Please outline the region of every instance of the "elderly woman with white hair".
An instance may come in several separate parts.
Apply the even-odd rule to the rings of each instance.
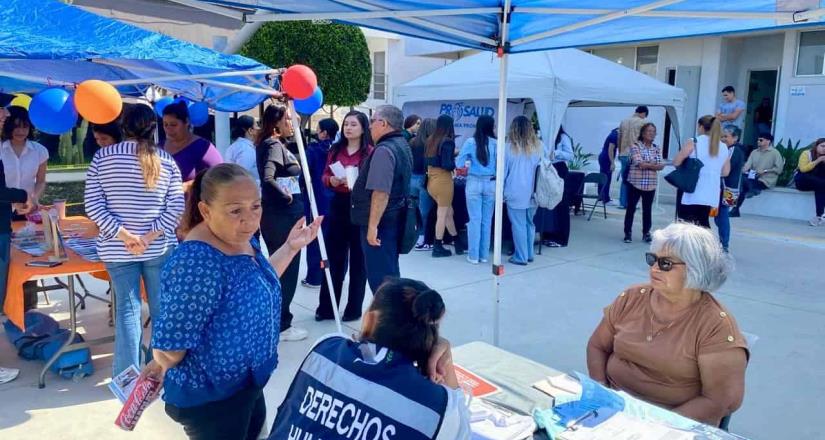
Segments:
[[[684,416],[715,426],[739,407],[743,399],[745,371],[749,356],[747,344],[732,315],[712,294],[724,284],[733,265],[716,238],[709,230],[690,224],[676,223],[654,233],[650,251],[645,255],[649,270],[650,282],[623,290],[613,303],[605,309],[603,318],[591,337],[587,347],[587,365],[591,377],[615,389],[623,390],[649,402],[672,410]]]

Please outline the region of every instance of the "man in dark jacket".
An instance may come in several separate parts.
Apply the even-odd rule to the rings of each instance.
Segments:
[[[365,159],[359,170],[359,175],[352,192],[352,202],[351,217],[353,223],[361,227],[361,238],[365,259],[368,281],[371,289],[374,293],[387,277],[400,277],[398,244],[404,219],[405,201],[409,195],[412,166],[412,157],[409,146],[402,133],[404,120],[402,112],[397,107],[387,105],[376,108],[370,122],[371,137],[376,141],[376,146],[371,155]]]

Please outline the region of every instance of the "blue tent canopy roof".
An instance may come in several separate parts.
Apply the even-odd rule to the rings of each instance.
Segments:
[[[258,72],[257,74],[196,80],[186,79],[153,81],[117,86],[123,95],[141,96],[153,84],[197,101],[205,101],[210,107],[224,111],[242,111],[253,107],[267,97],[263,94],[239,90],[231,85],[260,88],[262,84],[267,84],[268,67],[245,57],[225,54],[91,13],[77,7],[52,0],[7,0],[0,10],[0,92],[35,92],[50,85],[74,84],[89,79],[112,81],[142,80],[165,77],[180,77],[228,72]]]
[[[592,46],[763,30],[799,26],[820,25],[825,11],[821,0],[553,0],[510,0],[511,13],[507,51],[514,53],[573,47]],[[205,0],[209,3],[257,9],[265,15],[247,15],[248,20],[328,19],[410,36],[482,50],[496,50],[500,43],[500,26],[504,0],[350,0]]]

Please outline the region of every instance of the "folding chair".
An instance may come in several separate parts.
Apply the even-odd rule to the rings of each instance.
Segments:
[[[590,221],[597,206],[600,202],[602,204],[604,217],[606,220],[607,216],[605,202],[601,199],[601,195],[598,190],[596,195],[583,194],[587,183],[593,183],[597,185],[597,188],[600,188],[608,183],[607,175],[602,173],[590,173],[585,176],[584,181],[578,196],[583,200],[588,199],[594,200],[593,205],[587,205],[582,200],[582,205],[583,209],[592,208],[587,220]]]

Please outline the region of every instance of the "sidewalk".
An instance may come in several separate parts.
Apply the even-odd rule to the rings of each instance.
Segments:
[[[818,402],[825,393],[825,345],[825,300],[821,267],[825,257],[825,228],[813,228],[801,222],[764,218],[734,218],[731,249],[738,267],[716,297],[728,306],[743,330],[758,336],[747,372],[745,404],[732,416],[731,430],[754,439],[782,438],[793,439],[825,438],[825,426],[819,420]],[[608,219],[594,215],[591,222],[581,217],[573,217],[570,247],[544,250],[527,268],[508,265],[501,281],[501,347],[563,371],[585,371],[585,345],[603,310],[625,286],[646,281],[647,269],[642,256],[646,248],[638,237],[629,245],[621,242],[623,211],[610,210]],[[0,365],[21,368],[21,377],[0,387],[0,439],[54,438],[72,439],[185,439],[182,430],[165,415],[161,402],[150,406],[134,433],[125,433],[112,425],[120,407],[106,387],[111,366],[111,346],[94,347],[96,374],[77,383],[49,375],[46,389],[38,391],[36,383],[40,365],[19,360],[4,336],[0,335]],[[427,253],[415,252],[402,258],[402,274],[422,280],[443,294],[448,309],[442,331],[456,346],[476,340],[492,342],[494,299],[489,265],[470,266],[461,256],[434,261]],[[298,287],[293,309],[296,325],[310,329],[311,337],[305,341],[279,345],[280,365],[266,388],[269,426],[300,362],[315,338],[335,330],[333,322],[315,323],[313,317],[319,291]],[[91,301],[88,309],[79,313],[82,328],[93,337],[110,333],[104,304]],[[52,306],[42,308],[60,319],[67,319],[65,293],[51,293]],[[663,227],[673,218],[672,206],[664,205],[654,219],[654,227]],[[106,291],[103,283],[86,281],[98,293]],[[360,324],[351,322],[344,332],[355,334]],[[637,236],[640,226],[641,215],[637,215]]]

